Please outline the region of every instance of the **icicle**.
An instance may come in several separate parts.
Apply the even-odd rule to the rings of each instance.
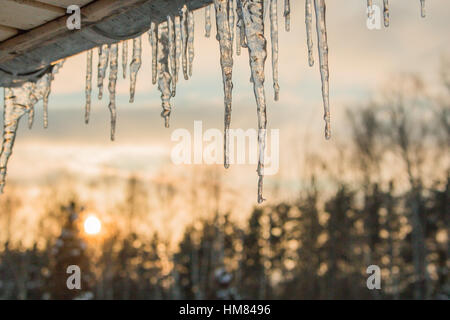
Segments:
[[[231,37],[231,50],[233,51],[234,34],[235,24],[235,13],[234,4],[234,0],[229,0],[229,7],[228,11],[229,19],[229,26]]]
[[[103,81],[106,75],[106,71],[108,66],[109,52],[109,45],[104,45],[99,47],[98,52],[99,56],[98,67],[98,80],[97,85],[99,90],[98,95],[98,99],[102,100],[103,92]]]
[[[194,49],[194,18],[193,13],[192,11],[188,11],[187,27],[188,35],[188,43],[187,45],[189,61],[189,75],[191,78],[193,71]]]
[[[186,4],[182,7],[181,12],[181,26],[182,48],[182,62],[183,72],[185,80],[189,80],[188,71],[187,53],[188,41],[187,20],[188,20],[187,15],[187,6]]]
[[[390,22],[389,5],[389,0],[384,0],[383,6],[384,20],[384,25],[385,27],[389,27]]]
[[[31,131],[33,124],[34,120],[34,116],[35,112],[34,106],[30,106],[30,109],[28,113],[28,129],[30,129]]]
[[[36,88],[35,92],[38,100],[42,98],[43,102],[43,125],[45,129],[48,127],[48,105],[49,97],[51,90],[51,83],[54,79],[54,75],[59,72],[60,68],[64,65],[65,59],[58,63],[53,66],[52,72],[43,76],[36,84]]]
[[[209,38],[211,33],[211,5],[207,5],[205,9],[205,37]]]
[[[135,91],[136,87],[137,74],[141,66],[141,61],[142,48],[141,37],[136,37],[138,38],[133,39],[133,52],[132,61],[130,65],[130,98],[129,102],[132,103],[134,102]]]
[[[217,30],[217,37],[220,47],[220,60],[222,72],[224,94],[225,116],[224,123],[225,127],[224,134],[224,164],[225,168],[228,168],[230,164],[229,157],[229,147],[230,141],[229,136],[229,132],[231,120],[232,100],[232,91],[233,85],[232,80],[233,58],[233,42],[231,32],[231,26],[229,23],[229,0],[214,0]]]
[[[88,124],[90,115],[91,103],[92,81],[92,68],[93,56],[93,52],[94,51],[91,50],[87,51],[87,59],[86,76],[85,97],[86,97],[85,112],[85,123]]]
[[[176,65],[176,71],[174,76],[173,74],[173,78],[175,79],[175,82],[178,82],[179,71],[180,65],[180,59],[182,52],[182,42],[181,25],[181,21],[180,16],[176,16],[175,19],[175,48],[176,56],[175,60],[176,62],[175,67]]]
[[[155,85],[157,81],[157,35],[156,24],[153,22],[151,22],[150,29],[148,33],[149,37],[149,41],[152,48],[152,84]]]
[[[108,90],[109,88],[110,101],[108,107],[110,111],[111,121],[111,141],[114,141],[115,137],[116,117],[116,88],[118,69],[118,44],[112,44],[110,51],[110,64],[109,83]]]
[[[31,100],[34,84],[27,82],[22,87],[14,88],[4,88],[4,108],[3,119],[4,123],[3,130],[3,141],[0,153],[0,193],[3,193],[4,186],[6,181],[7,167],[8,161],[12,153],[12,152],[20,118],[27,112],[29,112],[34,105]]]
[[[373,0],[367,0],[367,5],[368,17],[371,18],[372,18],[373,14],[372,6],[373,4]]]
[[[284,16],[285,18],[285,29],[288,33],[290,30],[290,0],[285,0]]]
[[[322,90],[324,109],[324,119],[326,123],[325,131],[325,135],[326,139],[331,139],[330,109],[329,102],[329,79],[328,56],[327,31],[326,30],[326,6],[324,0],[314,0],[315,6],[316,18],[316,22],[318,42],[319,57],[320,65],[320,69],[322,84]]]
[[[171,112],[171,103],[170,99],[172,95],[171,90],[171,84],[172,78],[170,74],[169,67],[169,51],[168,26],[166,21],[158,26],[158,51],[157,55],[158,65],[158,88],[161,93],[162,107],[163,111],[162,111],[161,115],[165,120],[165,127],[168,128],[169,126],[169,120]]]
[[[426,0],[420,0],[421,8],[421,17],[423,18],[427,17],[426,16],[425,1]]]
[[[241,6],[246,38],[249,51],[249,61],[251,69],[254,88],[254,92],[257,104],[258,124],[258,156],[258,166],[257,170],[258,174],[258,203],[262,203],[264,199],[262,195],[264,170],[264,161],[266,130],[267,121],[266,114],[266,102],[264,88],[265,75],[264,71],[265,61],[267,56],[266,47],[266,40],[264,36],[263,5],[263,0],[239,0]]]
[[[313,47],[312,24],[312,0],[306,0],[305,3],[305,20],[307,35],[308,60],[309,65],[311,68],[314,64]]]
[[[279,52],[278,35],[278,19],[277,0],[271,0],[270,5],[270,11],[271,33],[271,37],[272,59],[272,68],[273,78],[274,98],[275,102],[279,100],[279,91],[280,89],[278,79],[278,56]]]
[[[126,79],[127,72],[128,58],[128,40],[124,40],[122,43],[122,65],[123,75],[123,79]]]
[[[175,78],[176,70],[176,54],[175,39],[174,26],[173,17],[167,15],[168,33],[169,49],[170,63],[170,67],[172,79],[172,96],[175,97],[176,93],[176,82],[174,78]]]

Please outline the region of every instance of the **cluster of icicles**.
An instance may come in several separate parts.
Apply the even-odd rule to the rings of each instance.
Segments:
[[[267,50],[264,21],[269,10],[273,77],[274,100],[278,100],[280,89],[278,78],[278,0],[214,0],[212,5],[205,7],[205,35],[210,38],[211,30],[211,8],[215,8],[217,31],[216,37],[220,47],[220,61],[223,80],[225,113],[224,126],[224,166],[228,169],[230,162],[230,143],[229,130],[231,121],[233,53],[235,46],[237,55],[241,55],[241,48],[248,48],[251,75],[257,107],[258,123],[258,203],[263,202],[264,157],[266,134],[266,99],[264,87]],[[167,20],[158,24],[151,23],[148,35],[152,50],[152,84],[158,84],[162,102],[162,114],[167,128],[172,108],[171,98],[175,96],[180,67],[186,81],[192,76],[192,70],[194,55],[194,22],[193,13],[185,4],[178,14],[167,16]],[[12,151],[19,120],[26,112],[29,116],[29,127],[32,125],[35,103],[42,99],[44,103],[44,127],[47,127],[47,106],[51,83],[54,75],[62,65],[62,62],[53,67],[52,73],[47,74],[35,83],[28,82],[17,88],[5,88],[5,101],[3,143],[0,156],[0,192],[2,192],[5,182],[7,163]],[[325,15],[326,11],[325,0],[305,0],[305,18],[307,39],[308,61],[310,66],[314,66],[313,43],[313,10],[315,11],[318,48],[325,122],[325,135],[328,140],[331,136],[330,125],[328,52],[326,22]],[[118,74],[119,43],[104,45],[98,48],[98,98],[102,100],[104,79],[109,64],[109,108],[111,116],[111,139],[114,140],[116,120],[116,86]],[[133,40],[132,60],[130,64],[130,102],[134,102],[137,74],[141,66],[142,47],[141,36]],[[87,56],[85,122],[88,123],[91,106],[93,50],[89,50]],[[128,61],[128,41],[122,41],[122,55],[123,77],[126,78]],[[284,14],[286,32],[290,30],[290,0],[284,0]],[[389,7],[388,0],[384,0],[384,9],[385,25],[389,26]],[[425,16],[425,0],[420,0],[422,16]],[[369,16],[371,16],[372,0],[367,0]]]

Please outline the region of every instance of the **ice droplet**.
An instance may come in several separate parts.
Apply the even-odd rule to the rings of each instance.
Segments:
[[[141,38],[140,36],[134,39],[133,40],[133,51],[132,60],[130,66],[130,98],[129,102],[132,103],[134,102],[135,91],[136,87],[137,75],[139,70],[141,66],[142,61],[141,57],[142,53],[142,47]]]

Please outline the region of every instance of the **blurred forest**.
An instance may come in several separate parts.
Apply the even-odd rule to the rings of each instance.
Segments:
[[[331,299],[450,299],[449,265],[450,173],[449,149],[450,145],[450,73],[443,66],[441,78],[442,90],[431,91],[417,75],[403,75],[391,79],[390,85],[366,103],[348,108],[347,124],[350,134],[344,142],[336,141],[320,153],[304,153],[304,169],[301,177],[302,187],[295,199],[281,199],[254,208],[243,223],[238,223],[232,214],[221,210],[219,204],[224,191],[217,176],[207,176],[207,181],[188,191],[170,182],[160,182],[150,194],[138,177],[130,177],[125,190],[125,201],[117,204],[117,209],[127,218],[121,229],[113,229],[96,242],[88,242],[81,232],[78,214],[84,206],[75,194],[60,204],[49,194],[46,204],[47,216],[40,222],[34,247],[25,247],[20,241],[10,242],[11,222],[24,200],[12,191],[0,199],[1,211],[0,218],[3,242],[0,246],[0,299]],[[148,197],[160,200],[160,212],[171,215],[171,201],[186,191],[191,201],[185,204],[193,214],[201,210],[208,212],[186,226],[179,242],[171,243],[165,235],[170,228],[153,230],[150,234],[138,230],[141,218],[149,213]],[[77,264],[82,269],[82,290],[66,289],[66,265]],[[379,265],[382,276],[381,290],[369,290],[366,285],[368,265]]]

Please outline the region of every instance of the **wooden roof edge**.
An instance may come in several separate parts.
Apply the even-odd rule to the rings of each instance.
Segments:
[[[136,32],[135,27],[129,24],[130,15],[135,19],[136,25],[142,26],[149,23],[150,19],[160,21],[164,20],[168,14],[173,14],[186,2],[192,11],[202,7],[212,2],[212,0],[176,0],[172,1],[158,0],[127,0],[125,4],[124,0],[99,0],[81,8],[82,22],[81,30],[69,30],[66,25],[68,16],[61,17],[34,29],[13,37],[0,43],[0,86],[11,86],[20,84],[29,75],[36,74],[37,71],[47,67],[50,63],[79,53],[97,46],[103,39],[107,43],[115,40],[107,41],[100,36],[98,41],[92,41],[92,30],[98,26],[110,25],[109,21],[116,23],[124,22],[123,30],[124,34]],[[30,76],[30,81],[36,80]]]

